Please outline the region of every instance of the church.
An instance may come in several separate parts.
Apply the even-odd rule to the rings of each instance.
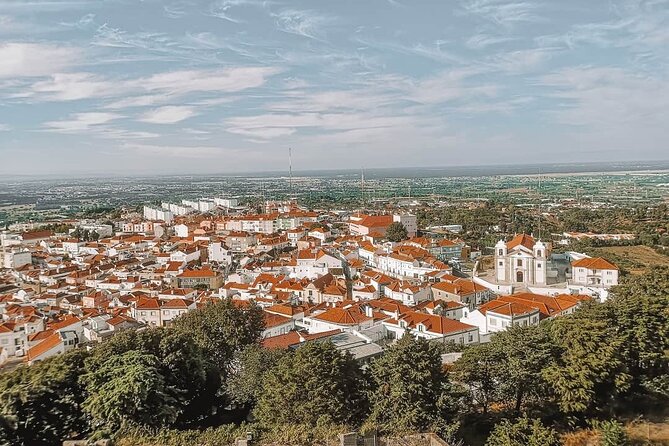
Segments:
[[[540,241],[536,241],[533,237],[525,234],[515,235],[512,240],[505,242],[501,239],[495,246],[494,260],[496,282],[501,283],[530,286],[537,285],[546,285],[547,271],[547,260],[550,255],[550,243],[548,247]]]

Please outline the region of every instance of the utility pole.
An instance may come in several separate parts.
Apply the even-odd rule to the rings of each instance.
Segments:
[[[365,202],[364,199],[365,179],[364,174],[364,167],[362,167],[361,170],[361,204],[363,209],[364,207]]]

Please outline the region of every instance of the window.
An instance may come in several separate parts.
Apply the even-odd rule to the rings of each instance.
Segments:
[[[499,266],[503,266],[503,261],[499,261]]]
[[[517,259],[517,266],[520,266],[518,267],[522,266],[522,259]]]
[[[498,251],[498,255],[501,256],[503,256],[503,249],[499,249]]]
[[[540,250],[537,251],[537,256],[540,257],[542,257],[542,251]]]
[[[494,318],[490,318],[490,325],[492,326],[496,326],[497,324],[497,320]]]
[[[468,338],[468,342],[471,342],[469,343],[473,342],[473,334],[471,333],[469,333]]]
[[[610,271],[607,271],[607,275],[612,275],[612,271],[608,270]]]
[[[538,269],[541,269],[542,268],[542,264],[540,263],[538,263],[537,266]]]

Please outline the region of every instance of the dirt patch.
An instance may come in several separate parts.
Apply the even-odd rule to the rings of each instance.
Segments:
[[[658,253],[648,246],[639,245],[637,246],[621,246],[611,247],[593,248],[592,253],[596,256],[601,256],[615,263],[620,267],[628,271],[632,274],[639,275],[645,273],[647,269],[653,266],[669,266],[669,257]]]

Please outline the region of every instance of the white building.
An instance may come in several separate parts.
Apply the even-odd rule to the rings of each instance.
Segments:
[[[570,284],[591,287],[609,288],[618,284],[618,267],[604,259],[599,257],[593,258],[586,256],[571,263],[572,271],[572,276]]]
[[[143,214],[145,219],[153,221],[163,221],[167,224],[171,223],[173,219],[173,214],[168,208],[166,209],[163,203],[163,208],[161,209],[150,207],[145,205]],[[139,230],[134,232],[140,232]]]
[[[214,198],[214,203],[218,206],[220,206],[226,208],[233,208],[238,206],[238,200],[233,198]]]
[[[495,268],[495,278],[498,283],[529,285],[545,285],[547,274],[547,257],[548,259],[547,247],[540,241],[536,241],[529,235],[522,234],[515,237],[510,241],[506,243],[501,239],[495,246],[494,264]]]

